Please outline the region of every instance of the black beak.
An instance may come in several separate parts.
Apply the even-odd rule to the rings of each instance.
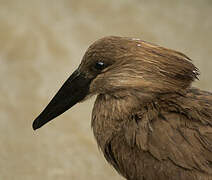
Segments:
[[[73,106],[77,103],[85,98],[89,91],[89,86],[92,79],[87,78],[77,70],[67,79],[67,80],[59,90],[47,106],[41,113],[34,121],[32,126],[34,130],[38,129],[39,128],[56,117],[60,115]]]

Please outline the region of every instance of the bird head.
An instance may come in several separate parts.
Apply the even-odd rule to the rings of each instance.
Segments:
[[[81,63],[75,72],[70,76],[40,115],[35,120],[33,123],[33,129],[37,129],[64,112],[79,102],[95,94],[108,94],[120,98],[129,94],[128,92],[136,91],[141,93],[146,97],[154,97],[162,93],[178,93],[182,92],[189,87],[192,81],[199,75],[198,70],[191,62],[189,58],[182,53],[143,41],[139,39],[111,36],[95,41],[88,49],[82,59]]]

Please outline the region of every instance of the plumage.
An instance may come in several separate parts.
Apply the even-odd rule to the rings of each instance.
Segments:
[[[96,41],[87,50],[77,71],[83,75],[84,79],[89,79],[89,88],[85,91],[79,100],[75,100],[65,107],[63,101],[60,101],[62,95],[56,95],[46,108],[33,123],[33,128],[36,129],[65,111],[76,103],[93,95],[98,94],[93,108],[91,125],[98,145],[108,162],[124,177],[128,180],[199,180],[212,180],[212,93],[204,91],[191,87],[191,83],[198,78],[199,72],[188,57],[179,52],[165,48],[137,39],[109,36]],[[69,80],[65,84],[72,88],[77,89],[73,83],[75,80]],[[74,96],[73,94],[69,94],[66,89],[66,96]],[[53,113],[59,109],[56,115]],[[98,62],[98,67],[94,65]]]

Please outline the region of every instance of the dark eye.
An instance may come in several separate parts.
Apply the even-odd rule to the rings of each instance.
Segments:
[[[105,66],[104,62],[100,61],[97,61],[95,64],[95,69],[99,70],[103,70],[105,67]]]

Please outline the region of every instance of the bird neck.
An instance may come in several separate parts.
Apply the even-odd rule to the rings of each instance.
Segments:
[[[92,114],[92,120],[91,125],[93,129],[94,135],[97,141],[97,142],[101,149],[104,148],[105,143],[118,133],[123,130],[123,128],[128,121],[130,120],[132,116],[137,114],[137,112],[142,113],[148,113],[152,115],[153,115],[152,111],[156,112],[155,108],[156,107],[152,105],[152,96],[148,96],[138,91],[136,92],[121,92],[114,94],[102,94],[98,95],[96,100],[94,106]],[[152,108],[147,108],[148,103],[148,107],[152,106],[150,107]],[[145,106],[146,106],[145,108],[141,108]]]
[[[123,96],[117,96],[109,94],[102,94],[98,95],[96,100],[94,106],[92,114],[92,126],[95,137],[100,148],[104,151],[105,144],[109,141],[115,136],[124,136],[125,132],[125,127],[128,127],[128,123],[137,118],[138,120],[148,124],[159,116],[163,117],[162,116],[168,113],[175,113],[185,117],[187,126],[192,122],[204,124],[212,124],[210,120],[212,116],[212,94],[210,94],[195,88],[189,88],[182,94],[170,92],[171,93],[166,93],[155,96],[149,95],[151,96],[144,95],[138,91],[136,92],[126,94],[122,92]]]

